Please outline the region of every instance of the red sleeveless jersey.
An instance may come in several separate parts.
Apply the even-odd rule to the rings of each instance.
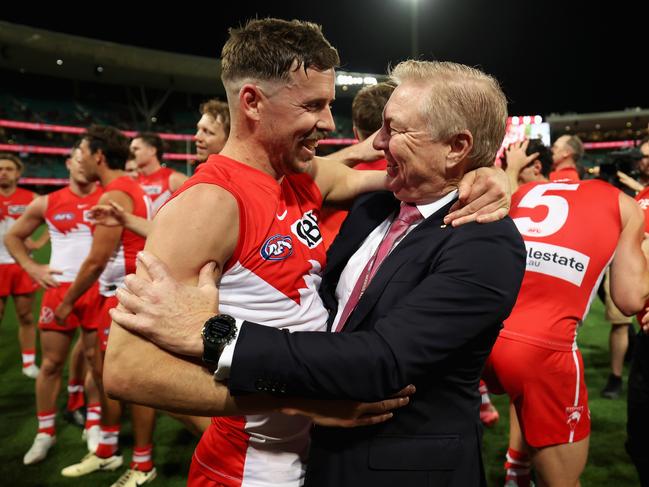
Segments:
[[[136,254],[144,248],[145,238],[138,235],[125,228],[122,233],[120,244],[111,257],[105,269],[99,278],[100,292],[103,296],[113,296],[117,287],[121,286],[126,275],[136,271]],[[137,216],[148,219],[150,202],[143,190],[137,182],[128,176],[120,176],[104,187],[104,192],[115,191],[120,191],[128,195],[133,204],[132,213]]]
[[[161,206],[171,197],[172,193],[169,181],[171,176],[175,171],[166,167],[161,167],[161,168],[149,175],[138,174],[137,181],[151,201],[151,215],[155,215]]]
[[[67,187],[53,192],[47,195],[47,205],[44,216],[50,234],[51,248],[50,267],[62,271],[62,275],[56,278],[61,282],[73,282],[81,265],[89,253],[92,242],[92,225],[88,216],[90,209],[97,203],[103,192],[98,185],[93,192],[83,197],[75,194]]]
[[[0,194],[0,264],[10,264],[15,262],[4,245],[4,237],[15,221],[24,213],[27,206],[34,198],[34,194],[30,191],[17,187],[13,194],[8,197]]]
[[[325,331],[327,313],[317,293],[326,256],[318,225],[322,196],[313,179],[307,174],[286,175],[280,183],[269,175],[249,166],[220,155],[212,155],[182,187],[178,194],[197,184],[215,184],[227,190],[237,201],[239,213],[238,243],[221,279],[219,311],[238,318],[292,331]],[[242,485],[268,486],[273,485],[301,485],[309,439],[310,423],[306,418],[279,414],[265,414],[240,417],[215,417],[195,450],[195,459],[203,474],[227,486]]]
[[[601,180],[558,183],[531,183],[523,186],[513,195],[510,215],[525,240],[527,251],[526,272],[516,304],[502,331],[501,336],[555,350],[569,351],[574,349],[578,323],[585,317],[606,268],[612,259],[622,228],[619,206],[619,190]]]

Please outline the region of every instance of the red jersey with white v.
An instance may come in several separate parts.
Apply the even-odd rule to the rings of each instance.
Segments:
[[[313,179],[305,174],[285,176],[280,183],[267,174],[223,156],[213,155],[181,189],[179,193],[194,185],[204,183],[218,185],[232,194],[238,202],[239,216],[238,243],[220,282],[219,311],[239,318],[292,331],[325,331],[327,314],[317,292],[326,257],[317,221],[323,199]],[[310,422],[305,418],[271,414],[229,418],[213,418],[212,424],[203,436],[195,452],[195,459],[203,474],[227,486],[251,485],[260,486],[272,485],[291,486],[301,485],[309,439]]]
[[[151,215],[155,215],[161,206],[168,200],[169,200],[172,194],[169,181],[171,176],[175,171],[167,167],[163,167],[148,175],[138,174],[137,181],[151,201]]]
[[[574,349],[578,323],[585,317],[606,268],[612,259],[622,227],[619,206],[619,191],[609,184],[595,180],[574,183],[531,183],[523,186],[513,195],[510,215],[525,240],[527,255],[526,272],[516,304],[500,335],[556,350],[570,351]]]
[[[114,252],[99,279],[100,287],[100,293],[104,296],[113,296],[117,288],[121,286],[126,275],[136,271],[136,254],[144,248],[145,238],[138,235],[124,228],[118,248]],[[149,208],[150,204],[148,198],[138,183],[128,176],[122,176],[117,178],[104,187],[104,192],[117,191],[123,192],[131,199],[133,206],[132,214],[147,219],[149,218]]]
[[[7,233],[9,229],[18,218],[24,213],[27,206],[34,198],[34,194],[30,191],[17,187],[13,194],[8,197],[0,194],[0,264],[5,264],[16,263],[9,253],[4,244],[4,237]]]
[[[50,193],[47,197],[47,206],[44,217],[50,233],[51,247],[50,267],[61,271],[62,275],[56,277],[59,282],[73,282],[81,265],[89,253],[92,242],[92,225],[88,216],[91,208],[98,203],[102,191],[99,187],[87,196],[78,196],[67,187]]]

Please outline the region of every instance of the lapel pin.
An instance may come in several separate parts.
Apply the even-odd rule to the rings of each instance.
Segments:
[[[446,228],[447,226],[448,225],[444,224],[439,227],[441,228]]]

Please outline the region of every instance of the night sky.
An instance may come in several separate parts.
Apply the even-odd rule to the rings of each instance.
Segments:
[[[578,113],[617,110],[632,107],[649,108],[649,85],[646,65],[649,51],[649,17],[635,3],[615,1],[597,8],[597,2],[506,0],[419,0],[418,10],[419,58],[449,60],[479,67],[499,79],[510,102],[510,113],[523,114]],[[224,9],[225,2],[181,2],[183,11],[173,11],[167,8],[152,10],[149,16],[138,11],[119,8],[116,4],[93,2],[64,18],[49,11],[30,12],[2,11],[0,17],[4,20],[94,38],[183,53],[218,57],[230,26],[237,26],[248,18],[269,16],[309,20],[322,24],[325,35],[340,52],[344,70],[383,73],[388,66],[411,56],[411,0],[285,1],[264,2],[236,1],[236,8]]]

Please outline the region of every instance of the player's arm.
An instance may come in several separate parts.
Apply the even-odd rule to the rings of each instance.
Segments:
[[[373,143],[376,132],[369,137],[358,143],[350,145],[326,156],[326,159],[335,160],[349,167],[353,167],[362,162],[372,162],[383,158],[384,154],[382,150],[373,149]]]
[[[356,171],[337,160],[326,158],[315,158],[311,166],[312,175],[326,203],[334,205],[343,205],[351,203],[355,197],[362,193],[384,189],[386,181],[386,171]]]
[[[48,243],[50,239],[49,231],[46,227],[41,235],[35,240],[31,238],[26,238],[25,242],[26,246],[29,251],[37,250],[41,248]]]
[[[113,227],[97,226],[94,231],[91,248],[88,255],[82,264],[75,280],[69,289],[55,312],[55,316],[58,322],[62,322],[71,311],[75,303],[98,279],[119,244],[123,230],[121,226]],[[101,196],[98,204],[107,204],[111,200],[118,202],[126,211],[132,211],[133,203],[130,197],[122,191],[109,191]]]
[[[7,249],[18,264],[42,287],[55,287],[59,285],[53,275],[61,272],[50,268],[49,265],[42,265],[33,260],[30,254],[30,249],[28,245],[29,236],[44,222],[44,217],[47,206],[48,196],[38,196],[29,204],[25,211],[10,228],[4,239]]]
[[[172,193],[178,190],[182,185],[188,178],[188,176],[179,172],[175,171],[169,176],[169,186]]]
[[[186,360],[162,350],[138,335],[129,332],[113,322],[106,354],[104,370],[104,384],[108,394],[127,401],[145,404],[162,409],[200,415],[209,415],[228,410],[228,394],[225,387],[217,387],[210,372],[199,363]],[[145,249],[161,259],[168,266],[170,274],[181,283],[196,285],[200,270],[207,262],[215,262],[212,279],[219,279],[224,266],[234,251],[239,237],[238,220],[238,208],[235,198],[228,192],[217,185],[200,184],[186,190],[165,205],[156,216],[156,224],[147,240]],[[137,275],[149,281],[150,277],[144,266],[138,264]],[[213,309],[193,318],[204,321],[217,310]]]
[[[642,250],[642,244],[644,237],[644,216],[642,210],[632,198],[620,192],[619,199],[620,212],[622,223],[622,231],[619,238],[611,268],[610,280],[611,286],[611,297],[618,308],[626,315],[630,315],[641,310],[649,297],[649,267],[647,263],[647,259]]]
[[[510,186],[507,177],[502,169],[493,167],[481,167],[465,174],[459,184],[459,191],[458,202],[452,207],[450,212],[445,219],[445,223],[457,226],[474,221],[485,223],[502,219],[508,214],[511,200]],[[311,173],[323,196],[325,202],[335,205],[344,205],[363,193],[383,189],[386,181],[386,173],[382,171],[355,171],[337,161],[316,158],[313,162],[311,169]]]
[[[125,211],[119,204],[111,200],[108,205],[97,205],[92,208],[90,216],[96,225],[101,225],[109,227],[122,226],[127,229],[138,235],[146,238],[150,232],[154,222]]]

